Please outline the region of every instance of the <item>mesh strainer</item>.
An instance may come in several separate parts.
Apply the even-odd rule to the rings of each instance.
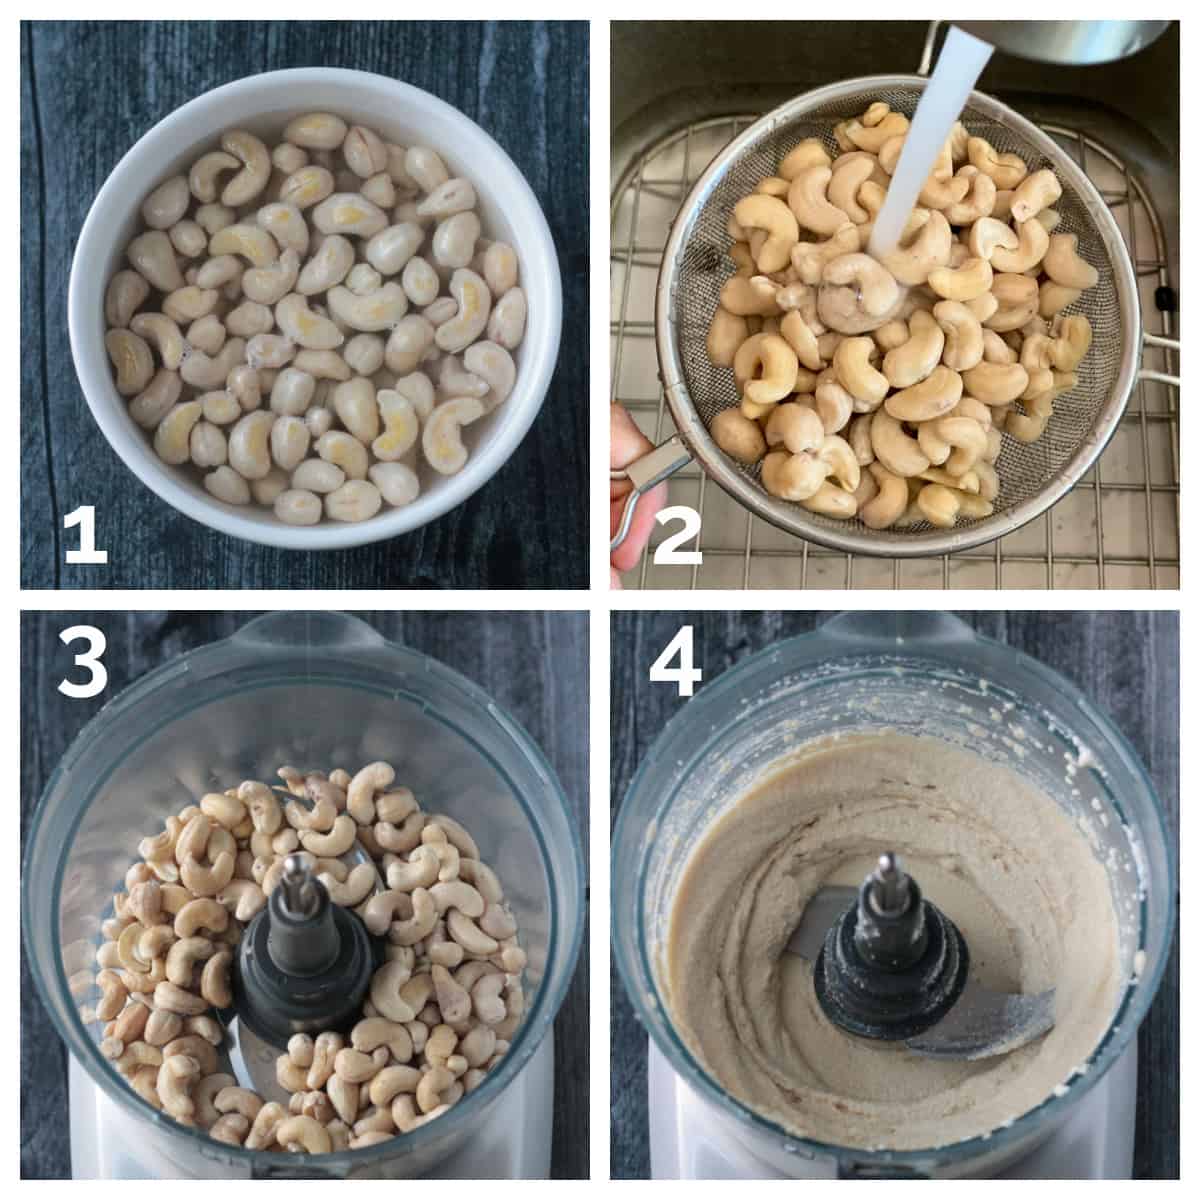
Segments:
[[[948,554],[1000,538],[1038,516],[1070,490],[1099,456],[1117,426],[1138,374],[1142,344],[1178,345],[1143,333],[1135,277],[1117,224],[1089,179],[1058,144],[1004,104],[973,91],[960,117],[972,134],[984,137],[999,151],[1019,153],[1032,170],[1051,167],[1062,185],[1060,230],[1078,235],[1079,253],[1099,271],[1099,282],[1066,311],[1086,314],[1094,331],[1092,347],[1078,369],[1079,385],[1058,399],[1047,430],[1037,442],[1025,445],[1006,436],[996,465],[1002,487],[992,516],[945,530],[924,524],[900,531],[872,531],[858,521],[835,521],[769,495],[760,481],[760,467],[737,464],[717,447],[706,428],[716,413],[739,403],[732,370],[710,364],[705,341],[723,283],[734,272],[726,223],[732,209],[802,138],[817,137],[836,155],[833,126],[880,100],[911,117],[927,82],[922,76],[886,75],[859,78],[825,87],[791,100],[741,133],[712,161],[682,206],[666,246],[657,288],[656,337],[662,385],[679,435],[618,475],[635,486],[613,545],[624,539],[638,496],[694,457],[707,475],[751,511],[787,532],[845,552],[907,557]]]

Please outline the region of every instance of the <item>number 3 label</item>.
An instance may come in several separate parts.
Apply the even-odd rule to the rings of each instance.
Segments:
[[[650,668],[649,677],[652,682],[677,683],[679,696],[690,697],[694,694],[694,685],[702,680],[702,671],[693,665],[694,642],[692,625],[682,626]],[[678,656],[678,667],[670,666],[672,659]]]
[[[701,529],[701,519],[699,513],[689,506],[677,505],[665,508],[658,513],[656,519],[662,526],[673,520],[682,521],[682,528],[662,541],[655,551],[654,558],[655,565],[693,565],[702,563],[703,559],[702,552],[698,550],[682,551],[678,549],[680,545],[698,536]]]
[[[58,635],[64,644],[69,645],[74,641],[86,639],[89,648],[74,657],[74,664],[89,671],[91,677],[87,683],[77,684],[65,679],[58,684],[58,691],[71,698],[80,699],[95,697],[105,689],[108,677],[106,667],[99,661],[106,649],[106,638],[100,630],[88,625],[78,625],[64,630]]]

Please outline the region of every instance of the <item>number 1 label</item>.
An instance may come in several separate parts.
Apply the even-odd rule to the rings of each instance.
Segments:
[[[63,522],[64,528],[69,529],[79,525],[80,531],[80,545],[78,549],[70,549],[66,551],[65,559],[68,564],[108,564],[108,554],[107,550],[97,550],[95,544],[95,507],[90,505],[79,507],[64,517]]]

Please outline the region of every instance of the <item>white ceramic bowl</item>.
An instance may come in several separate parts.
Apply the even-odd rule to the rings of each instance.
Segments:
[[[184,514],[219,531],[254,542],[296,549],[335,549],[389,538],[425,525],[465,500],[489,479],[516,449],[541,407],[556,362],[561,324],[561,284],[553,241],[537,199],[512,160],[488,134],[458,110],[420,89],[374,74],[341,69],[309,68],[266,73],[237,81],[203,94],[164,118],[127,152],[101,188],[83,225],[74,256],[69,289],[69,333],[76,370],[91,411],[114,450],[147,487]],[[312,110],[327,110],[377,129],[389,142],[432,146],[454,174],[462,174],[476,185],[485,236],[511,243],[517,251],[529,312],[524,340],[516,352],[517,376],[513,393],[499,409],[463,431],[471,456],[458,475],[423,481],[423,493],[408,507],[384,510],[367,521],[349,524],[325,521],[314,527],[290,527],[259,506],[235,507],[216,500],[182,468],[168,466],[157,457],[146,433],[129,417],[126,400],[117,393],[104,345],[104,294],[110,278],[125,264],[125,246],[141,230],[140,204],[151,189],[172,174],[186,170],[199,154],[215,147],[221,131],[237,126],[276,139],[290,118]]]

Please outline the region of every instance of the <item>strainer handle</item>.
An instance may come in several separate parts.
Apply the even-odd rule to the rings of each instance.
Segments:
[[[637,506],[642,496],[692,461],[692,456],[684,446],[680,437],[676,435],[624,468],[610,471],[610,480],[627,480],[634,485],[626,500],[619,527],[610,542],[610,552],[615,550],[628,538]]]
[[[1147,369],[1141,369],[1138,375],[1139,381],[1159,382],[1176,387],[1180,387],[1180,376]],[[1179,340],[1143,332],[1143,346],[1173,350],[1177,352],[1182,348]]]

